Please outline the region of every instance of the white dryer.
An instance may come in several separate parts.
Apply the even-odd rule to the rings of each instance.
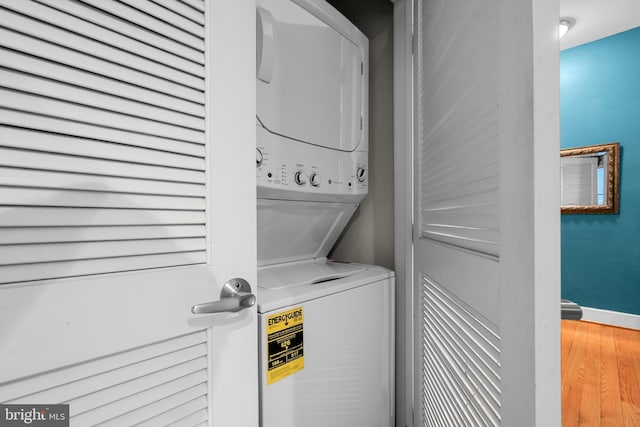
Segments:
[[[257,0],[257,137],[256,160],[258,236],[258,306],[260,329],[261,427],[356,426],[389,426],[393,424],[394,383],[393,366],[394,338],[393,313],[394,273],[381,267],[327,261],[326,257],[368,190],[368,40],[358,29],[324,0]]]
[[[269,265],[321,257],[327,254],[368,190],[368,40],[353,24],[323,0],[257,0],[257,125],[256,172],[258,199],[258,265]]]

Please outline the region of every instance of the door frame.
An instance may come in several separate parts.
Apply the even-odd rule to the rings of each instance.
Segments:
[[[255,0],[206,1],[207,28],[206,49],[206,122],[208,175],[207,180],[209,209],[207,209],[207,265],[215,266],[222,282],[235,277],[243,278],[250,283],[254,295],[258,296],[257,275],[257,219],[255,169],[252,162],[243,160],[252,159],[256,144],[255,116],[256,110],[255,65]],[[259,419],[258,332],[257,304],[238,313],[227,313],[194,316],[194,322],[210,322],[214,325],[210,330],[209,362],[210,366],[209,422],[211,426],[226,426],[232,419],[237,426],[257,426]],[[255,384],[254,390],[243,390],[240,396],[233,395],[231,388],[235,384]],[[238,211],[248,220],[242,227],[229,226],[237,223]],[[228,351],[217,352],[216,344],[239,350],[240,354]],[[225,183],[222,189],[212,190],[214,184]],[[210,302],[219,299],[217,292],[211,295]],[[247,344],[247,335],[253,335],[257,338]],[[219,396],[226,396],[223,404],[216,403]],[[228,242],[224,245],[216,244],[214,240]],[[248,197],[237,197],[246,192]]]
[[[395,366],[396,426],[408,427],[413,425],[414,384],[413,379],[413,254],[413,67],[412,63],[413,49],[413,0],[390,0],[394,3],[393,20],[394,129],[394,248],[396,284],[396,351]]]
[[[534,415],[533,425],[545,426],[560,425],[561,419],[560,370],[560,213],[547,208],[557,200],[559,209],[559,157],[552,148],[559,152],[559,47],[556,22],[551,17],[559,14],[559,0],[535,0],[532,13],[534,24],[530,36],[533,44],[533,58],[527,58],[523,70],[528,66],[532,67],[534,86],[532,95],[534,105],[533,124],[533,165],[527,165],[533,173],[532,188],[527,190],[535,203],[519,208],[522,214],[533,214],[532,229],[526,231],[535,245],[522,248],[515,239],[505,243],[513,248],[526,250],[533,259],[533,271],[526,273],[532,276],[528,281],[534,285],[533,297],[535,305],[526,308],[527,322],[535,322],[533,341],[528,343],[535,353],[534,371],[524,375],[532,375],[536,388],[529,397],[535,400],[534,408],[528,408]],[[414,426],[414,364],[413,347],[414,343],[413,246],[413,67],[413,13],[415,0],[391,0],[394,4],[394,156],[396,314],[396,426]],[[517,53],[516,41],[502,43],[510,53]],[[511,309],[501,315],[519,316],[519,308],[514,303]],[[503,194],[520,190],[511,185],[506,187]],[[540,227],[549,227],[552,233],[537,233]],[[514,403],[518,396],[507,397],[506,402]],[[509,333],[512,337],[518,333],[515,326]],[[507,276],[516,277],[518,272],[507,272]],[[507,167],[523,167],[515,162]],[[512,372],[520,367],[510,366]],[[524,285],[516,286],[520,290]]]

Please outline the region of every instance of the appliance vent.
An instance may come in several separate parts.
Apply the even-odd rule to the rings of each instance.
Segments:
[[[176,0],[152,1],[74,0],[4,1],[0,7],[0,183],[0,283],[6,283],[201,263],[206,262],[205,109],[204,2],[195,0],[187,4]]]
[[[80,426],[99,425],[103,426],[140,425],[156,426],[174,423],[181,425],[198,425],[207,421],[208,407],[207,334],[201,331],[169,340],[152,344],[102,358],[52,371],[7,384],[0,384],[0,402],[8,404],[69,404],[70,424]]]
[[[500,340],[497,327],[454,295],[423,273],[421,281],[420,292],[421,309],[418,314],[421,327],[421,341],[417,347],[418,358],[421,362],[421,377],[422,415],[425,426],[499,426],[501,417],[500,390]]]

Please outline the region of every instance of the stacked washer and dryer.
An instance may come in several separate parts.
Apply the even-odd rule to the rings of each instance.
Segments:
[[[260,322],[261,427],[391,426],[394,418],[394,274],[383,267],[329,261],[326,257],[368,190],[368,40],[353,24],[323,0],[257,0],[257,147],[256,152],[258,208],[258,310]]]

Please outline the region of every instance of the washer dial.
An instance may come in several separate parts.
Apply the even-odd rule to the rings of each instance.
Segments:
[[[301,186],[306,184],[306,178],[305,174],[301,171],[297,171],[294,176],[294,179],[295,183]]]
[[[312,172],[309,178],[309,180],[310,184],[315,187],[318,187],[320,184],[320,177],[318,173],[316,172]]]
[[[256,148],[256,167],[260,167],[262,164],[264,160],[264,158],[263,154],[259,148]]]
[[[363,182],[366,180],[367,172],[366,168],[362,166],[358,166],[356,172],[356,177],[358,181],[362,183]]]

